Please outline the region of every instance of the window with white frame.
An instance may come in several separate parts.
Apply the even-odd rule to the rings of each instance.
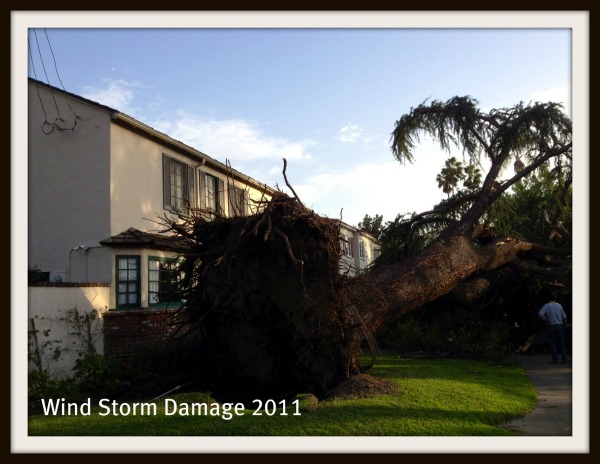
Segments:
[[[359,243],[359,255],[361,259],[366,259],[366,245],[364,240],[360,238]]]
[[[187,213],[191,207],[195,207],[195,181],[194,168],[187,164],[163,153],[163,198],[164,208],[179,213]]]
[[[135,255],[131,256],[120,255],[116,257],[116,294],[117,308],[123,308],[140,307],[140,257]]]
[[[180,274],[178,270],[179,262],[176,258],[167,258],[150,256],[148,259],[148,306],[167,306],[172,303],[181,304],[181,299],[179,284],[180,280]]]

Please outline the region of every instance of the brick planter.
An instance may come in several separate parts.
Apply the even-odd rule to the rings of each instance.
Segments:
[[[104,353],[107,358],[126,360],[134,358],[142,351],[152,345],[167,339],[177,330],[177,326],[173,324],[172,317],[177,309],[158,309],[156,310],[111,310],[104,314]]]

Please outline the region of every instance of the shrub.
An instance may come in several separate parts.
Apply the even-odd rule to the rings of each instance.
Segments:
[[[510,353],[513,348],[511,340],[511,326],[502,318],[490,317],[477,311],[456,306],[450,307],[424,308],[424,310],[408,314],[395,323],[380,329],[376,335],[379,345],[383,348],[393,349],[403,354],[410,352],[423,352],[456,356],[498,360]]]

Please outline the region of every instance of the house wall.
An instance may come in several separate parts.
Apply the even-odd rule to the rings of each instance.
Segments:
[[[347,256],[342,252],[340,262],[340,271],[350,276],[354,276],[358,272],[366,268],[375,260],[379,253],[380,245],[372,236],[365,232],[342,223],[340,230],[340,238],[343,240],[350,240],[352,244],[352,256]],[[364,257],[360,257],[360,242],[364,241]]]
[[[115,124],[111,130],[111,235],[115,235],[132,227],[142,231],[155,232],[161,229],[161,225],[151,221],[159,220],[166,214],[172,217],[171,213],[163,207],[163,153],[196,168],[196,194],[199,195],[198,181],[199,169],[224,181],[226,187],[228,183],[228,176],[210,165],[167,146],[159,141],[142,137],[135,132]],[[259,189],[249,187],[239,180],[235,180],[235,186],[248,189],[250,199],[259,200],[263,197]],[[226,190],[224,210],[229,215],[229,203]]]
[[[64,311],[75,308],[82,314],[93,311],[102,316],[109,306],[110,285],[106,283],[77,284],[73,283],[38,283],[28,285],[28,331],[32,329],[31,319],[38,333],[38,341],[40,345],[46,340],[62,340],[62,347],[80,346],[78,341],[68,333],[73,331],[72,327],[57,320],[65,315]],[[68,352],[61,360],[51,363],[51,370],[57,374],[64,373],[68,374],[75,364],[77,357],[77,352]],[[97,337],[95,344],[98,354],[104,354],[104,341],[101,335],[103,328],[103,320],[100,316],[95,324]],[[43,330],[49,330],[49,337],[43,337]],[[30,363],[29,368],[34,369],[34,365]],[[76,342],[75,346],[71,342]]]
[[[30,82],[28,101],[28,236],[28,266],[51,272],[50,278],[68,279],[70,251],[79,245],[99,246],[98,241],[109,236],[110,230],[110,164],[109,152],[110,118],[107,112],[36,85]],[[92,266],[95,271],[88,277],[107,283],[108,262],[104,261],[104,268],[99,264]],[[57,127],[72,129],[60,131]]]
[[[113,274],[110,266],[111,250],[108,248],[99,245],[97,246],[92,246],[86,249],[73,250],[69,251],[66,275],[66,282],[110,282]]]
[[[361,269],[364,269],[372,263],[376,258],[379,255],[380,245],[372,236],[362,231],[359,230],[354,233],[357,244],[356,249],[356,266]],[[361,240],[364,244],[364,257],[360,257],[360,244]]]
[[[167,212],[163,207],[163,195],[162,154],[166,153],[179,159],[191,162],[181,155],[175,155],[173,151],[156,142],[145,138],[125,128],[114,125],[111,134],[111,226],[110,235],[115,235],[133,227],[139,230],[156,232],[161,227],[151,221],[163,216]]]

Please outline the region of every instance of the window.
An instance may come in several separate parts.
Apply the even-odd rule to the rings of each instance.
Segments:
[[[341,239],[342,251],[345,256],[352,257],[354,256],[352,242],[352,238],[350,237],[344,237]]]
[[[247,216],[247,207],[248,203],[246,199],[246,193],[244,189],[237,187],[233,185],[229,184],[228,186],[229,200],[229,216]]]
[[[116,290],[117,308],[140,307],[140,256],[116,256]]]
[[[194,168],[182,162],[163,154],[163,196],[164,208],[173,211],[187,213],[190,207],[195,207],[195,185]]]
[[[361,239],[359,241],[359,255],[361,259],[366,259],[366,250],[365,241]]]
[[[181,296],[179,293],[179,273],[177,270],[179,263],[178,259],[170,258],[149,257],[148,266],[148,306],[164,306],[170,303],[181,303]]]
[[[200,209],[222,215],[224,214],[224,208],[225,204],[224,197],[224,181],[208,173],[200,171]]]
[[[206,209],[213,211],[218,211],[219,206],[218,189],[218,183],[216,177],[208,174],[207,173],[205,177],[206,181]]]

